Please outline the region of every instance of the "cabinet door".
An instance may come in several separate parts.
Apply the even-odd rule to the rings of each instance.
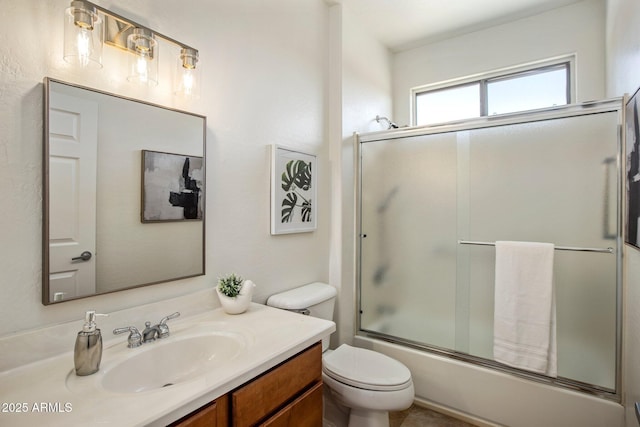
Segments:
[[[321,382],[322,362],[322,346],[318,343],[253,381],[231,393],[232,399],[232,422],[235,427],[242,427],[253,426],[261,420],[276,412],[310,386],[317,382]]]
[[[319,382],[294,401],[289,404],[276,414],[265,422],[260,425],[263,427],[322,427],[323,415],[323,402],[322,383]]]
[[[228,402],[229,402],[228,395],[224,395],[207,405],[199,409],[174,423],[169,426],[172,427],[228,427],[228,417],[229,413]]]

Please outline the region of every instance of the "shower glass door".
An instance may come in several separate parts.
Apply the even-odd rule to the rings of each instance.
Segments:
[[[365,328],[408,340],[446,348],[454,348],[456,335],[456,286],[457,220],[456,216],[457,194],[457,162],[456,133],[421,136],[364,144],[361,153],[362,169],[361,228],[363,233],[361,259],[361,325]]]
[[[562,247],[613,248],[613,252],[556,251],[554,264],[557,316],[558,376],[564,380],[601,391],[615,393],[617,374],[619,239],[618,109],[558,117],[528,115],[521,122],[496,120],[494,125],[427,128],[380,139],[372,135],[360,138],[360,183],[359,196],[360,222],[359,273],[360,331],[397,341],[493,363],[493,327],[495,247],[459,244],[463,241],[493,242],[500,240],[549,242]]]

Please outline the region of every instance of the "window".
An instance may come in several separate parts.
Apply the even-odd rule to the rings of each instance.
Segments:
[[[446,85],[441,84],[418,88],[412,90],[414,106],[414,124],[419,125],[426,125],[456,120],[529,110],[569,104],[572,98],[570,73],[572,61],[565,58],[564,62],[547,64],[533,68],[507,72],[495,72],[476,79],[466,79],[460,82]]]
[[[478,82],[469,84],[422,92],[416,95],[416,111],[418,120],[417,125],[437,123],[456,120],[476,117],[480,117],[480,85]]]

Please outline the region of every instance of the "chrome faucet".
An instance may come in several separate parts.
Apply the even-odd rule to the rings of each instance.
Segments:
[[[156,337],[160,338],[159,337],[160,332],[159,330],[159,326],[157,325],[151,327],[151,322],[147,321],[146,323],[145,321],[145,328],[142,333],[143,339],[143,343],[145,343],[155,341]]]
[[[150,321],[145,322],[145,328],[141,334],[136,327],[132,326],[114,329],[113,334],[120,334],[129,331],[128,344],[128,348],[134,348],[148,342],[152,342],[158,339],[166,338],[170,336],[170,331],[168,325],[165,323],[169,320],[180,316],[180,312],[175,312],[161,319],[157,325],[152,326]]]

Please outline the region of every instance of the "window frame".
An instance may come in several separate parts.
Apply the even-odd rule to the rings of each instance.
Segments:
[[[495,70],[487,72],[415,87],[410,89],[410,119],[412,127],[417,125],[417,99],[419,95],[475,84],[479,85],[480,94],[479,98],[480,102],[480,118],[488,117],[488,96],[487,87],[489,83],[533,75],[555,70],[565,68],[567,73],[566,98],[568,104],[574,104],[576,99],[575,76],[575,69],[576,55],[572,54],[548,59]],[[426,124],[429,126],[434,124]]]

